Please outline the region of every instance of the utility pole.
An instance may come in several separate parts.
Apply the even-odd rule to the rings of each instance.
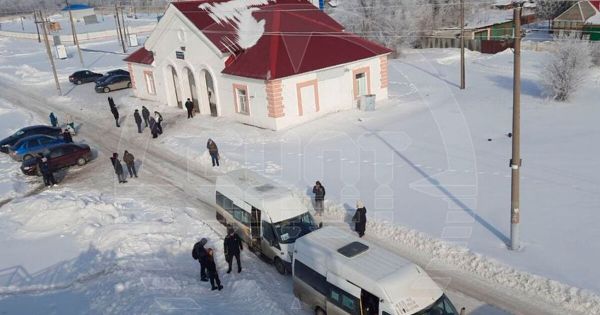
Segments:
[[[75,26],[73,21],[73,17],[71,9],[71,7],[68,0],[65,0],[66,5],[68,9],[71,27],[72,34],[73,38],[73,41],[77,48],[80,61],[80,62],[83,68],[84,64],[84,63],[77,35]]]
[[[117,34],[120,40],[122,46],[123,52],[124,53],[126,53],[126,50],[123,36],[121,28],[120,18],[119,17],[119,12],[118,3],[119,2],[115,1],[115,17],[117,25]]]
[[[39,26],[38,24],[39,22],[37,16],[37,11],[34,11],[34,22],[36,26],[36,30],[38,39],[38,43],[41,43],[41,38],[39,30]]]
[[[60,85],[58,78],[54,61],[49,42],[47,27],[47,23],[46,19],[41,10],[40,11],[40,16],[43,24],[42,25],[44,38],[46,49],[51,65],[57,90],[59,95],[62,95],[62,93]]]
[[[461,60],[461,74],[460,89],[463,90],[465,89],[465,49],[464,32],[464,28],[465,20],[464,22],[465,14],[464,0],[460,0],[460,5],[461,9],[460,20],[461,31],[460,36]]]
[[[123,37],[125,42],[128,43],[129,36],[127,28],[125,22],[125,18],[124,20],[125,15],[123,11],[124,10],[122,6],[121,9],[121,21],[122,31]]]
[[[511,173],[511,224],[510,237],[511,241],[510,250],[518,250],[520,247],[520,237],[519,233],[520,215],[520,168],[521,164],[520,151],[520,104],[521,82],[520,76],[521,42],[521,7],[519,4],[514,10],[514,21],[515,25],[514,38],[514,71],[513,94],[513,115],[512,138],[512,158],[510,161]]]

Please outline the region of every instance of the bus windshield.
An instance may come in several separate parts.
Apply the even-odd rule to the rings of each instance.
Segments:
[[[458,315],[458,313],[450,301],[445,294],[434,303],[425,309],[419,312],[415,313],[415,315]]]
[[[283,221],[273,224],[279,239],[279,243],[286,244],[293,243],[296,239],[317,229],[317,226],[314,221],[311,215],[307,212],[296,217]]]

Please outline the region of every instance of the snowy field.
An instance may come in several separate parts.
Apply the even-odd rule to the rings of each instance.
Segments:
[[[257,267],[237,278],[222,277],[225,284],[232,283],[235,294],[216,295],[192,278],[198,271],[188,251],[201,234],[217,240],[222,231],[202,204],[177,189],[164,189],[161,182],[183,173],[178,180],[201,199],[210,198],[210,183],[196,184],[194,176],[200,173],[206,178],[241,166],[259,171],[308,198],[314,180],[323,182],[327,190],[327,218],[330,224],[342,223],[359,197],[367,204],[369,223],[367,236],[425,263],[431,261],[476,275],[494,285],[515,290],[508,293],[563,305],[571,313],[599,313],[600,271],[592,267],[598,256],[600,231],[589,224],[599,220],[600,165],[594,147],[600,128],[597,122],[600,110],[593,102],[599,75],[595,75],[568,105],[547,101],[537,75],[545,53],[523,53],[523,86],[522,251],[514,252],[505,249],[509,231],[510,173],[509,167],[512,89],[512,55],[508,52],[493,56],[468,53],[467,91],[457,90],[458,55],[456,50],[408,51],[403,59],[390,62],[390,100],[375,112],[346,111],[279,133],[237,124],[225,118],[198,117],[187,121],[183,111],[137,100],[127,90],[112,93],[126,122],[116,136],[104,94],[95,94],[91,85],[74,87],[67,82],[68,75],[79,68],[76,58],[57,62],[64,96],[57,97],[43,48],[36,43],[0,38],[0,77],[6,86],[35,87],[35,97],[50,102],[60,118],[67,112],[73,113],[87,135],[106,135],[96,161],[81,169],[68,172],[66,184],[28,197],[18,197],[0,208],[1,248],[12,254],[0,257],[0,306],[17,313],[24,304],[32,308],[25,313],[38,313],[40,304],[26,302],[41,298],[57,305],[51,313],[64,313],[67,308],[98,313],[107,308],[110,313],[154,313],[175,309],[198,313],[197,305],[212,305],[201,313],[225,312],[278,313],[301,312],[294,303],[289,281],[249,254],[242,259]],[[111,150],[121,152],[129,142],[148,148],[146,152],[132,152],[152,169],[141,173],[152,178],[150,183],[115,187],[107,157]],[[115,41],[84,44],[86,66],[98,72],[124,66]],[[165,134],[155,141],[135,133],[131,111],[142,104],[163,111]],[[18,165],[0,159],[1,183],[2,198],[19,196],[36,186],[19,175]],[[1,115],[16,117],[0,126],[6,136],[21,125],[46,118],[36,111],[37,119],[13,108],[18,105],[3,102]],[[210,170],[205,145],[209,136],[218,143],[224,162],[220,170]],[[474,314],[502,313],[489,307],[469,305]],[[152,154],[171,157],[174,165],[164,165],[152,160]],[[65,303],[76,297],[80,305]],[[41,256],[27,257],[29,251]],[[220,251],[220,241],[212,244]]]

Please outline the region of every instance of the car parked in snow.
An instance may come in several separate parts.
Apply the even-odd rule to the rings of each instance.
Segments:
[[[50,147],[56,144],[61,144],[66,142],[62,137],[56,137],[45,135],[32,135],[34,136],[29,136],[17,141],[14,145],[9,148],[9,156],[15,160],[20,161],[32,158],[39,153],[44,153]]]
[[[51,171],[55,171],[75,165],[83,166],[91,159],[91,151],[89,146],[84,144],[68,143],[66,144],[60,144],[50,147],[45,155],[48,159],[49,167]],[[25,175],[36,176],[41,174],[41,170],[38,170],[37,163],[37,158],[33,158],[22,161],[21,170]]]
[[[101,82],[96,84],[95,91],[99,93],[107,93],[111,91],[128,88],[132,87],[131,79],[129,75],[114,75]]]
[[[103,76],[102,74],[93,72],[88,70],[83,70],[75,72],[73,74],[69,76],[69,81],[72,83],[79,85],[85,83],[94,82],[99,78]]]
[[[120,69],[117,69],[109,71],[101,77],[96,80],[95,83],[97,84],[101,83],[105,80],[116,75],[121,75],[130,76],[130,74],[128,71]]]
[[[0,152],[7,153],[9,152],[9,148],[13,145],[18,141],[26,137],[39,134],[43,135],[47,135],[56,137],[60,135],[62,131],[61,128],[43,125],[36,125],[23,128],[19,130],[12,135],[1,140],[0,141]]]

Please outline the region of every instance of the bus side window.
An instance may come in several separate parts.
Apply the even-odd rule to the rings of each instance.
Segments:
[[[358,308],[359,303],[357,298],[349,294],[345,291],[329,283],[330,291],[328,297],[331,302],[344,310],[350,314],[359,315],[360,313],[359,306]]]
[[[326,281],[326,277],[320,274],[296,259],[294,262],[294,275],[299,279],[323,295],[327,295],[330,284]]]
[[[273,230],[272,225],[265,221],[262,221],[262,227],[263,233],[262,237],[270,244],[274,244],[276,242]]]
[[[250,226],[250,214],[241,208],[236,205],[232,203],[231,210],[231,212],[235,219],[237,220],[246,226]]]
[[[232,215],[234,214],[233,208],[233,204],[232,200],[231,200],[219,192],[217,190],[216,195],[216,201],[218,205],[224,209],[229,213]]]

